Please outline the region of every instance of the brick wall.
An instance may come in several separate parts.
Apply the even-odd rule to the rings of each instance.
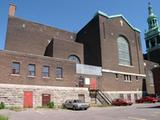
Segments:
[[[97,14],[87,25],[78,32],[76,41],[77,41],[84,44],[84,62],[87,64],[93,65],[102,66],[103,69],[109,69],[119,71],[134,73],[140,74],[144,74],[143,56],[140,42],[140,36],[139,32],[133,29],[126,21],[123,17],[108,18],[104,16]],[[126,67],[126,66],[119,65],[118,56],[117,38],[121,35],[122,35],[126,37],[129,43],[130,49],[131,62],[131,66]],[[123,24],[122,27],[120,21],[124,23]]]
[[[144,74],[143,57],[141,48],[140,43],[140,36],[139,32],[138,32],[132,28],[131,27],[122,17],[108,18],[104,16],[99,15],[99,19],[100,32],[101,44],[102,64],[102,68],[105,69],[109,69],[119,71],[135,73],[140,74]],[[119,65],[118,53],[117,38],[122,35],[126,37],[126,38],[128,41],[129,45],[131,60],[131,66],[126,67],[126,66]],[[121,23],[121,22],[123,22],[122,26]]]
[[[107,91],[142,91],[142,83],[143,77],[138,77],[138,79],[136,79],[136,76],[131,76],[131,81],[126,81],[124,80],[124,76],[123,74],[119,74],[117,79],[116,76],[116,75],[112,73],[103,73],[103,77],[100,79],[101,83],[101,89]]]
[[[82,60],[83,62],[83,47],[81,44],[75,43],[74,44],[76,34],[71,32],[69,32],[55,28],[44,25],[38,23],[32,22],[15,17],[9,17],[8,22],[8,27],[6,36],[6,40],[5,49],[8,50],[21,52],[35,54],[40,55],[44,55],[45,53],[46,48],[51,40],[55,38],[55,42],[56,46],[54,44],[54,51],[55,57],[58,57],[66,59],[66,56],[73,53],[77,54]],[[65,56],[61,55],[62,53],[66,55]]]
[[[1,51],[0,54],[1,59],[0,60],[0,66],[1,70],[0,75],[0,83],[18,84],[35,85],[42,85],[61,86],[75,86],[76,76],[76,64],[73,62],[67,60],[59,59],[48,57],[41,56],[29,54],[19,53],[20,52],[6,51]],[[36,66],[36,76],[34,77],[29,77],[28,74],[28,64],[35,64]],[[20,64],[20,74],[17,75],[13,74],[12,73],[12,62],[19,62]],[[42,77],[42,69],[43,65],[49,66],[50,67],[50,71],[49,72],[50,76],[47,78]],[[56,79],[56,67],[62,67],[63,71],[63,78],[61,79]]]
[[[145,61],[145,66],[146,80],[146,89],[148,94],[151,95],[155,95],[155,89],[154,82],[154,78],[153,69],[159,66],[158,63],[153,62],[146,60]]]
[[[84,63],[90,65],[100,66],[102,65],[101,56],[101,52],[100,39],[99,22],[99,18],[97,17],[93,19],[92,19],[88,24],[77,33],[77,36],[76,41],[80,43],[83,43],[84,47]]]
[[[154,80],[155,92],[156,95],[160,95],[160,67],[156,67],[158,68],[155,68],[151,71],[153,71]]]

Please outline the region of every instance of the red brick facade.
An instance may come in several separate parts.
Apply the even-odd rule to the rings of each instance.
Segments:
[[[0,84],[14,84],[23,85],[63,87],[82,87],[94,89],[101,90],[105,92],[109,92],[114,93],[113,98],[121,96],[118,94],[123,94],[131,96],[134,101],[134,94],[141,96],[143,91],[143,81],[145,77],[143,62],[142,51],[140,45],[140,34],[138,30],[129,24],[127,20],[122,16],[118,16],[110,17],[98,12],[90,22],[83,28],[79,32],[75,33],[70,32],[47,26],[18,18],[13,16],[9,16],[8,23],[8,27],[6,39],[5,50],[0,51],[0,65],[1,69],[0,78]],[[120,36],[124,36],[127,40],[129,48],[130,59],[131,63],[130,65],[123,65],[119,64],[119,55],[118,51],[117,38]],[[18,62],[20,66],[20,71],[17,75],[12,73],[13,62]],[[34,65],[35,71],[35,76],[29,76],[28,73],[30,68],[28,66],[29,64]],[[49,70],[49,77],[43,77],[43,66],[48,66]],[[82,66],[78,67],[76,63],[67,58],[71,55],[75,56],[70,59],[74,60],[77,58],[74,58],[76,56]],[[57,73],[63,77],[57,79]],[[57,72],[57,67],[59,69]]]
[[[1,64],[1,68],[0,83],[13,84],[33,85],[45,85],[56,86],[75,87],[76,85],[76,81],[75,64],[76,63],[65,60],[42,56],[27,54],[17,52],[7,51],[1,51],[0,54],[1,58],[0,62]],[[18,74],[12,74],[12,62],[19,62],[20,64],[20,73]],[[35,76],[29,76],[28,73],[28,65],[30,64],[34,64],[36,69],[35,70]],[[56,76],[56,67],[62,67],[63,71],[63,75],[62,79],[57,79]],[[44,66],[49,66],[49,77],[43,77],[42,74],[42,67]]]
[[[76,64],[67,60],[69,55],[76,55],[80,59],[81,63],[98,66],[102,67],[102,76],[92,77],[88,77],[97,79],[97,82],[99,89],[107,90],[112,91],[131,91],[142,90],[142,80],[145,76],[144,74],[143,59],[140,44],[140,39],[139,32],[135,29],[121,16],[110,18],[99,13],[83,28],[77,34],[61,30],[51,27],[20,19],[15,17],[9,17],[8,26],[5,49],[10,50],[7,52],[7,51],[1,52],[1,57],[5,60],[9,62],[3,65],[7,66],[6,69],[1,77],[6,78],[2,80],[5,83],[23,84],[42,85],[65,86],[71,86],[73,87],[77,85],[80,76],[84,78],[87,75],[80,74],[76,74]],[[127,66],[119,65],[118,61],[118,57],[117,38],[121,35],[126,37],[129,43],[130,48],[131,60],[131,65]],[[18,60],[21,64],[21,72],[19,76],[10,75],[11,69],[11,63]],[[31,78],[27,77],[27,64],[36,64],[36,78]],[[64,73],[64,77],[62,81],[56,80],[55,75],[55,66],[62,66]],[[43,80],[41,72],[43,64],[47,64],[50,68],[50,78]],[[125,82],[124,79],[126,76],[131,78],[130,82]],[[30,81],[27,79],[36,79]],[[9,51],[16,51],[17,52],[8,52]],[[105,70],[109,70],[109,72],[105,72]]]

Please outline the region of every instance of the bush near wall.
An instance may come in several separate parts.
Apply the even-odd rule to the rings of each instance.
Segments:
[[[2,102],[0,104],[0,109],[4,109],[5,108],[5,104],[6,103]]]
[[[54,108],[55,107],[54,102],[49,102],[47,105],[48,108]]]

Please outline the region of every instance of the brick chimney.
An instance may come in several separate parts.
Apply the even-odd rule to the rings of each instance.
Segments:
[[[10,3],[9,10],[9,16],[14,16],[15,14],[16,9],[16,5],[15,5],[12,3]]]

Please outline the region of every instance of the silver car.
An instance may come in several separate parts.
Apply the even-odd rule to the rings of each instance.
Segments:
[[[87,103],[80,101],[82,100],[78,100],[74,99],[76,100],[66,100],[64,104],[63,103],[63,107],[69,109],[78,110],[82,109],[83,110],[87,110],[88,109],[90,105]]]

